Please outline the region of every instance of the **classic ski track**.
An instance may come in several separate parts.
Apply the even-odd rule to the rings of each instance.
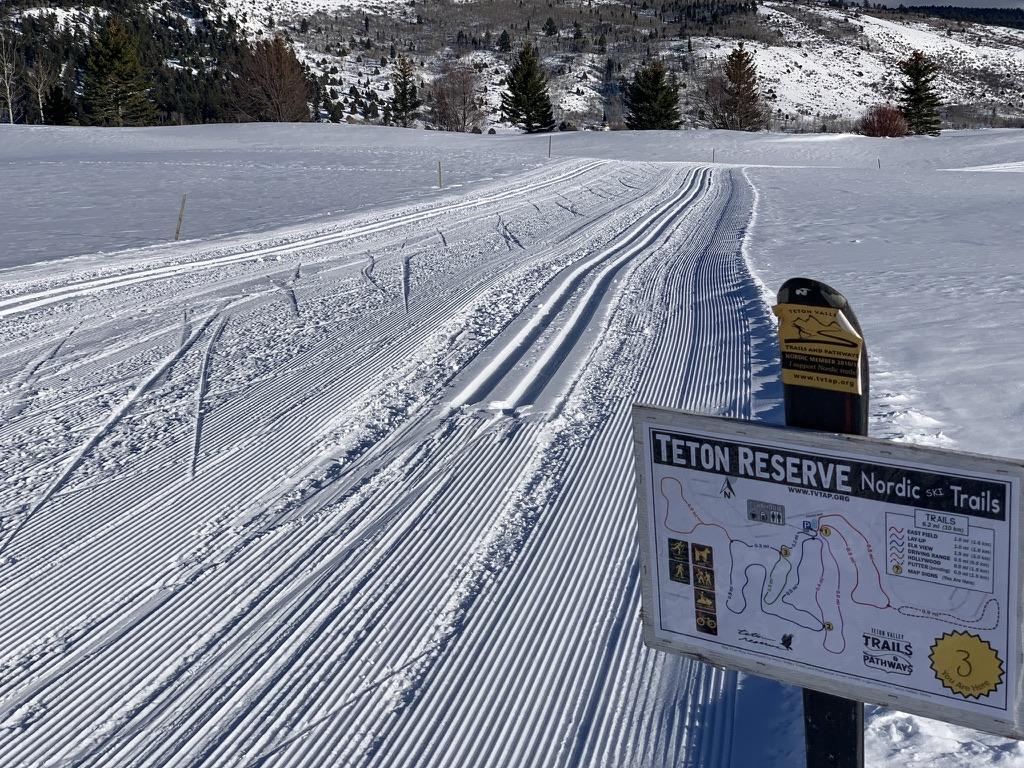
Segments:
[[[707,171],[693,174],[677,196],[636,225],[635,231],[613,249],[600,255],[599,262],[600,268],[594,272],[592,281],[580,297],[571,313],[545,345],[543,350],[527,371],[522,374],[506,401],[507,406],[514,409],[535,401],[543,388],[554,376],[554,369],[562,365],[587,328],[616,275],[634,259],[645,252],[652,251],[671,228],[677,225],[683,214],[705,189]]]
[[[622,239],[583,263],[567,268],[565,276],[544,296],[543,304],[494,358],[452,401],[453,408],[476,402],[488,396],[522,356],[552,324],[553,319],[591,276],[601,269],[601,275],[587,290],[573,315],[558,330],[553,343],[548,343],[540,357],[522,377],[509,399],[500,405],[512,409],[518,407],[542,371],[559,352],[565,358],[566,342],[574,332],[579,333],[583,313],[588,303],[601,289],[601,278],[648,247],[663,233],[663,228],[672,220],[665,217],[674,206],[679,206],[678,214],[692,202],[695,190],[699,189],[703,176],[694,174],[675,197],[636,223]],[[651,226],[659,219],[665,219],[661,226]]]
[[[75,609],[55,618],[63,631],[20,663],[14,655],[0,669],[0,723],[17,711],[28,712],[23,728],[0,732],[0,753],[15,764],[41,761],[57,765],[468,765],[728,765],[736,676],[645,650],[639,637],[629,429],[629,403],[639,401],[739,416],[750,414],[749,345],[766,308],[755,301],[738,243],[749,214],[750,191],[728,171],[701,171],[690,202],[677,195],[638,200],[657,215],[647,226],[658,234],[630,253],[628,235],[575,279],[572,262],[549,278],[548,292],[567,286],[565,304],[537,321],[547,329],[539,337],[563,350],[586,343],[585,356],[554,367],[536,360],[526,373],[503,363],[495,384],[520,388],[520,404],[542,390],[520,383],[543,372],[565,390],[548,414],[521,418],[448,406],[453,393],[436,392],[373,449],[357,454],[340,480],[298,500],[288,515],[243,514],[224,490],[187,500],[165,489],[196,522],[207,521],[188,551],[168,540],[150,542],[145,555],[155,563],[178,557],[156,585],[144,581],[110,596],[107,611],[75,621]],[[407,318],[397,290],[373,322],[298,356],[285,373],[265,378],[263,397],[290,390],[307,394],[271,435],[306,428],[322,397],[310,389],[341,387],[332,402],[352,402],[386,370],[424,344],[419,331],[495,286],[504,262],[474,271],[451,297],[419,295]],[[217,457],[205,457],[197,481],[231,469],[245,454],[222,451],[244,439],[229,427],[252,404],[239,399],[214,406],[202,437],[223,447]],[[64,576],[41,590],[25,576],[0,587],[0,600],[58,600]],[[129,508],[189,460],[157,452],[164,465],[121,500]],[[125,547],[138,547],[161,517],[140,515],[111,528]],[[509,264],[551,260],[565,244],[540,249],[524,238],[525,251],[503,249]],[[346,344],[364,349],[355,359],[324,368]],[[276,477],[250,495],[269,500],[280,494]],[[198,377],[216,375],[212,338]],[[104,553],[102,532],[80,552]],[[97,575],[115,564],[101,556],[90,567]],[[586,336],[580,328],[599,316],[601,326]],[[262,296],[246,312],[273,306]],[[506,322],[498,342],[518,332]],[[89,500],[101,508],[115,496]]]
[[[180,470],[176,469],[179,460],[163,461],[159,470],[165,477],[162,481],[151,477],[147,483],[138,483],[135,490],[125,497],[124,492],[115,506],[130,510],[130,504],[145,498],[149,507],[154,507],[165,497],[173,497],[174,493],[180,493],[180,486],[177,481]],[[62,542],[60,537],[47,528],[40,528],[37,533],[55,553],[60,552],[59,558],[66,557],[109,531],[118,530],[122,536],[129,532],[122,527],[116,516],[103,526],[91,529],[86,536],[75,535],[71,542]],[[352,365],[341,368],[348,374],[352,368],[366,372],[345,384],[346,388],[340,395],[351,396],[361,391],[378,376],[382,364],[373,362],[374,358],[387,360],[394,356],[394,350],[378,349],[368,359],[352,361]],[[286,432],[299,428],[308,421],[308,412],[320,410],[314,401],[307,409],[297,413],[291,424],[278,418],[274,428]],[[313,382],[305,379],[291,382],[288,392],[303,391]],[[321,387],[325,389],[333,388],[335,379],[322,369],[318,373],[320,378],[327,377]],[[419,345],[419,336],[412,336],[400,350],[403,354]],[[96,498],[90,501],[90,506],[114,506],[114,499]],[[0,585],[0,594],[4,594],[17,587],[22,580],[19,579]],[[229,404],[229,410],[252,408],[253,402]],[[152,487],[162,487],[166,485],[168,489],[154,497],[148,489]],[[211,424],[205,431],[207,441],[216,434],[215,424]],[[291,404],[292,409],[302,406],[309,401],[300,399]],[[145,518],[136,523],[140,530],[145,530]],[[221,462],[230,459],[230,455],[220,455],[216,460]],[[469,291],[467,295],[476,295],[476,291]],[[328,350],[333,358],[335,352]],[[168,448],[173,450],[174,442]],[[51,563],[59,562],[55,558]]]

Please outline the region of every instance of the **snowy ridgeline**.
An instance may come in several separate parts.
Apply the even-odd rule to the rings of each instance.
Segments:
[[[465,136],[362,127],[249,125],[134,130],[2,128],[0,319],[0,542],[1,754],[14,765],[54,760],[71,764],[452,765],[799,765],[802,746],[798,691],[644,650],[639,635],[628,408],[635,401],[745,418],[779,419],[779,387],[770,294],[789,276],[822,278],[848,295],[863,325],[872,361],[872,435],[1022,458],[1018,437],[1024,413],[1020,202],[1024,195],[1024,135],[1016,131],[968,132],[902,140],[706,132],[557,134],[549,162],[547,137]],[[1024,754],[1015,743],[896,712],[869,708],[867,746],[870,765],[1022,765]],[[171,243],[181,192],[189,192],[183,243]]]

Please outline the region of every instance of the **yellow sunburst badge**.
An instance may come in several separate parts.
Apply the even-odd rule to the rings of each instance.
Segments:
[[[940,683],[946,688],[966,698],[980,698],[995,692],[1003,680],[1004,666],[995,649],[979,636],[969,633],[955,631],[938,637],[931,647],[930,659],[931,667]]]

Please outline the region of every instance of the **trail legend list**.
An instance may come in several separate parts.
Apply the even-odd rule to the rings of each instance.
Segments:
[[[937,522],[935,514],[917,512],[917,516],[889,513],[887,517],[888,574],[987,593],[994,592],[993,573],[994,529],[971,524],[969,518],[946,516]]]

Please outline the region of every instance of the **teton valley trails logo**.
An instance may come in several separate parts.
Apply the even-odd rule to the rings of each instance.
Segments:
[[[862,649],[864,666],[890,674],[910,675],[914,669],[911,660],[913,653],[912,644],[904,639],[901,633],[872,628],[869,632],[863,634],[863,645]]]
[[[792,304],[779,304],[772,308],[779,320],[779,334],[783,383],[861,395],[860,370],[860,359],[863,347],[863,339],[840,310],[832,307],[820,307]]]
[[[958,631],[944,634],[935,640],[930,653],[931,668],[942,685],[955,693],[967,698],[980,698],[995,692],[1003,680],[1004,666],[995,649],[986,641],[974,634]]]

